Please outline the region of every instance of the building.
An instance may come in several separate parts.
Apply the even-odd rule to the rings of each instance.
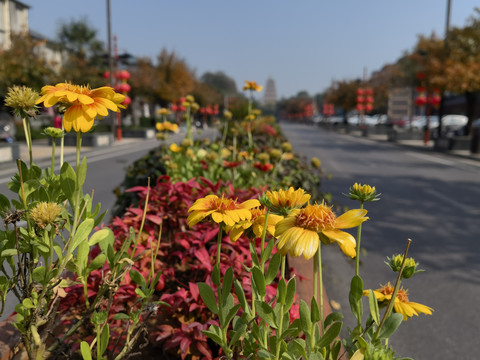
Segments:
[[[265,88],[263,99],[263,104],[266,108],[275,109],[276,104],[277,100],[277,94],[274,80],[270,77],[267,81]]]
[[[17,0],[0,0],[0,50],[6,50],[10,48],[11,44],[11,35],[17,33],[26,33],[29,31],[28,22],[28,10],[31,7]]]

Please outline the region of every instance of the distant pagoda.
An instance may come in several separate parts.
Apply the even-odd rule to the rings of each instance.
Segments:
[[[266,107],[274,109],[277,101],[277,94],[274,80],[270,77],[269,77],[266,83],[263,99],[263,105]]]

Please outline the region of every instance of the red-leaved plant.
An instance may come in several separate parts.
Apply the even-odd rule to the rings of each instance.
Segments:
[[[161,231],[159,251],[154,264],[155,273],[161,273],[156,289],[158,299],[167,303],[169,307],[160,306],[156,315],[148,319],[150,350],[163,358],[172,358],[211,359],[219,356],[219,348],[203,334],[201,330],[207,330],[211,324],[217,324],[216,318],[204,304],[199,294],[197,283],[204,282],[214,287],[211,276],[215,262],[217,227],[208,222],[198,224],[192,229],[188,228],[186,220],[190,206],[198,199],[210,194],[219,194],[242,201],[258,197],[265,189],[234,189],[232,185],[219,182],[215,184],[204,178],[172,183],[168,176],[161,176],[150,190],[143,231],[135,251],[138,258],[132,267],[147,277],[151,263],[150,250],[155,248]],[[223,240],[220,271],[223,275],[228,268],[232,267],[235,278],[240,280],[245,287],[247,299],[250,298],[250,274],[245,267],[251,267],[251,261],[248,238],[243,237],[232,243],[227,235]],[[130,207],[123,216],[114,218],[109,226],[114,231],[116,247],[120,247],[132,228],[137,232],[141,225],[148,187],[138,186],[126,191],[137,193],[140,199],[138,207]],[[110,315],[110,324],[111,336],[117,336],[122,342],[122,320],[113,320],[114,314],[123,313],[127,314],[135,305],[136,291],[137,286],[128,275],[114,297]],[[81,311],[84,300],[83,290],[73,286],[60,306],[71,315]],[[108,271],[107,264],[103,269],[93,272],[89,282],[88,296],[95,296],[101,278],[100,272]],[[276,283],[267,287],[267,301],[272,300],[276,293]],[[293,305],[291,312],[292,321],[298,317],[298,305]],[[86,338],[88,331],[79,332],[79,337]],[[142,349],[143,356],[149,350]],[[255,245],[259,250],[259,242]]]

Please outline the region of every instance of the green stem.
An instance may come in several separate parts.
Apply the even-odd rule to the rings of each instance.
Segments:
[[[264,274],[264,270],[265,264],[266,259],[263,259],[263,257],[265,246],[265,241],[268,223],[269,210],[267,207],[267,210],[265,214],[264,226],[262,231],[261,242],[260,256],[261,264],[260,269],[262,273],[263,274]]]
[[[362,230],[362,224],[361,222],[358,226],[357,236],[356,251],[356,260],[355,275],[358,276],[359,276],[359,271],[360,251],[361,236]],[[363,211],[364,205],[362,200],[360,203],[360,209],[362,209]]]
[[[31,167],[33,163],[32,148],[32,143],[30,127],[30,122],[28,118],[22,118],[23,125],[24,129],[25,137],[29,153],[30,163],[30,167]]]
[[[52,138],[52,151],[51,168],[51,174],[53,178],[54,173],[55,163],[55,150],[56,142],[55,144],[56,138]]]
[[[223,229],[222,225],[220,225],[217,237],[217,250],[216,259],[216,263],[220,268],[220,261],[221,249],[221,245],[223,233]]]
[[[63,134],[60,141],[60,168],[61,168],[63,164],[64,154],[64,136],[65,138],[63,122],[62,120],[62,134]]]
[[[319,247],[317,253],[318,270],[319,286],[319,301],[320,313],[321,321],[320,319],[321,327],[321,333],[323,336],[324,330],[324,313],[323,292],[323,274],[322,276],[323,271],[322,267],[321,250],[322,244],[320,241]]]
[[[402,275],[405,265],[409,249],[411,243],[411,239],[408,238],[406,248],[404,253],[403,258],[402,264],[395,283],[394,291],[390,300],[388,304],[387,310],[385,312],[372,340],[377,339],[384,324],[386,320],[390,315],[393,309],[396,297],[400,288],[401,283]]]
[[[72,238],[74,237],[79,220],[80,200],[80,187],[79,183],[80,177],[79,178],[80,168],[80,159],[82,136],[82,132],[77,132],[76,151],[76,182],[75,186],[76,196],[74,207],[74,218],[71,236]]]

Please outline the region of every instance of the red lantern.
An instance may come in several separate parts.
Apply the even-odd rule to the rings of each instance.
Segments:
[[[124,70],[120,71],[117,75],[117,79],[118,78],[121,80],[128,80],[130,77],[130,73],[128,71]]]
[[[367,103],[365,106],[365,111],[368,112],[369,112],[373,110],[373,105],[371,103]]]
[[[106,71],[103,73],[103,77],[106,79],[108,79],[110,76],[110,72],[108,71]]]
[[[418,72],[416,75],[417,79],[422,80],[424,80],[426,77],[426,73],[424,72]]]
[[[357,104],[356,109],[356,110],[360,112],[364,110],[364,105],[362,104]]]
[[[362,96],[357,96],[357,100],[356,98],[357,103],[363,103],[364,101],[364,97]]]
[[[119,91],[123,93],[128,92],[130,92],[131,88],[131,86],[130,85],[126,83],[123,83],[118,86]]]
[[[427,103],[427,99],[426,99],[425,95],[421,94],[415,99],[415,104],[418,106],[423,106]]]
[[[365,102],[368,103],[373,103],[374,100],[372,96],[368,96],[365,98]]]
[[[357,97],[358,96],[360,96],[364,94],[364,90],[360,88],[356,90]]]
[[[441,98],[440,97],[437,93],[434,93],[429,97],[428,102],[435,107],[439,106],[440,102],[441,102]]]
[[[125,98],[123,102],[121,103],[126,106],[127,106],[131,104],[131,102],[132,102],[130,97],[129,96],[125,96]]]
[[[422,93],[426,91],[426,87],[422,86],[418,86],[420,87],[416,87],[416,91],[419,93]]]
[[[373,89],[369,88],[367,88],[364,90],[365,94],[365,95],[370,96],[374,95],[373,94]]]

